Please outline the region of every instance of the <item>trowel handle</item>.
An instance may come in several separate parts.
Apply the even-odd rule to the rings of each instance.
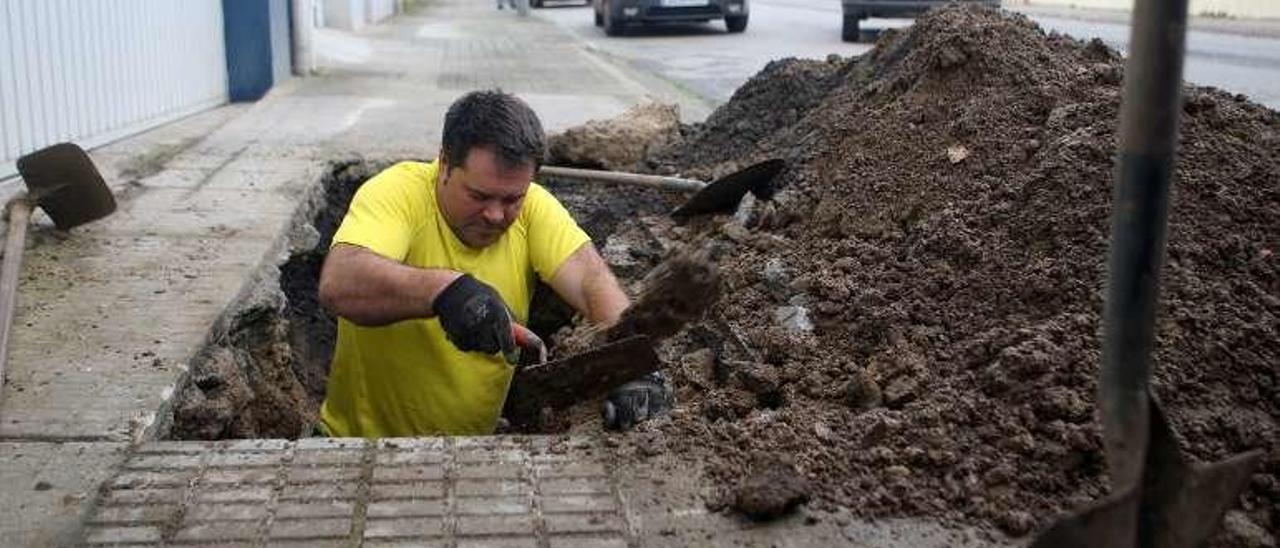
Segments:
[[[14,312],[18,279],[21,268],[27,228],[32,208],[32,204],[27,197],[22,196],[10,201],[8,208],[8,228],[4,249],[3,264],[0,268],[0,402],[4,396],[2,391],[5,367],[7,365],[8,343]]]
[[[547,348],[543,340],[530,329],[513,321],[511,324],[512,332],[512,338],[518,347],[537,350],[540,364],[547,362]]]

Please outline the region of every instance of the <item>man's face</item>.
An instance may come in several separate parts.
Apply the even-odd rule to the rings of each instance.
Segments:
[[[463,243],[472,248],[481,248],[493,244],[518,217],[534,171],[533,163],[513,168],[506,166],[491,149],[476,147],[469,151],[462,166],[450,166],[441,157],[441,161],[437,198],[447,221],[453,231]]]

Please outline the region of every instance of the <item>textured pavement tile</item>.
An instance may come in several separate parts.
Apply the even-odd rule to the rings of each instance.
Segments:
[[[500,515],[498,516],[459,516],[457,524],[458,535],[467,536],[520,535],[535,535],[535,521],[532,515]]]
[[[434,538],[446,536],[446,521],[443,517],[423,516],[418,517],[376,518],[371,517],[365,521],[364,535],[366,539],[375,538]]]
[[[522,514],[531,512],[531,502],[529,497],[465,497],[457,499],[457,514],[462,515]]]
[[[272,523],[269,535],[273,538],[346,538],[351,532],[351,520],[347,518],[324,518],[322,519],[278,519]]]
[[[321,500],[344,499],[355,499],[358,493],[358,486],[354,484],[307,484],[303,485],[286,485],[280,496],[281,500]]]
[[[174,540],[191,542],[210,541],[250,541],[260,536],[260,523],[255,521],[222,521],[218,522],[209,522],[193,523],[185,525],[174,535]]]
[[[197,504],[188,509],[186,516],[187,522],[222,521],[234,521],[257,520],[266,518],[268,514],[268,507],[264,504],[248,504],[236,503],[234,504]]]
[[[100,509],[88,522],[96,524],[120,524],[127,525],[165,522],[173,518],[178,512],[180,507],[171,504],[157,505],[130,505],[107,506]]]
[[[606,478],[558,478],[556,479],[548,479],[540,481],[540,493],[545,494],[607,494],[612,491]]]
[[[336,517],[351,516],[355,507],[354,501],[331,500],[329,501],[308,502],[280,501],[276,510],[276,518],[301,518],[324,517]]]
[[[549,514],[544,517],[547,531],[551,533],[574,533],[621,532],[625,531],[625,525],[620,517],[615,514]]]
[[[113,544],[133,542],[142,543],[159,541],[162,533],[158,527],[150,526],[136,526],[134,527],[94,527],[89,529],[86,536],[86,542],[90,544]]]
[[[540,499],[540,506],[545,513],[573,513],[596,512],[614,512],[618,510],[616,502],[612,496],[606,495],[559,495],[555,496],[545,496]]]
[[[502,496],[533,495],[533,483],[516,479],[495,479],[473,480],[461,479],[456,481],[455,493],[459,496]]]
[[[397,483],[374,483],[371,488],[371,500],[377,500],[407,498],[422,499],[443,497],[445,493],[445,482],[431,481],[429,482]]]
[[[434,499],[412,500],[405,499],[401,500],[380,501],[369,503],[366,512],[369,517],[402,517],[425,516],[444,516],[447,512],[446,501],[442,499]]]
[[[401,482],[445,479],[445,469],[440,466],[429,465],[423,466],[378,467],[374,469],[373,478],[374,482]]]

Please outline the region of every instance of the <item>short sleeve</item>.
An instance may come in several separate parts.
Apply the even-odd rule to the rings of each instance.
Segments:
[[[583,245],[590,242],[590,237],[582,230],[563,206],[553,195],[539,185],[533,184],[527,196],[525,211],[527,216],[530,259],[534,270],[542,282],[549,282],[567,259]]]
[[[333,237],[333,244],[344,243],[363,247],[390,259],[403,262],[406,258],[417,222],[413,213],[414,201],[412,194],[415,173],[405,165],[401,164],[387,169],[368,181],[358,189],[341,224]]]

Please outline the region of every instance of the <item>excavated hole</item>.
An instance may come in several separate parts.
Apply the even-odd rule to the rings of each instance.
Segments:
[[[335,161],[320,182],[324,194],[300,209],[303,218],[292,227],[291,240],[299,239],[294,233],[311,234],[303,246],[292,240],[294,250],[278,268],[278,275],[259,275],[213,327],[208,344],[193,359],[190,374],[179,386],[161,435],[169,439],[296,438],[310,435],[323,397],[336,334],[336,319],[319,304],[317,293],[320,271],[333,235],[358,187],[392,161]],[[653,191],[551,183],[547,185],[576,218],[599,248],[611,248],[605,254],[624,285],[639,278],[656,263],[661,251],[653,237],[636,239],[633,234],[643,233],[634,219],[667,211],[671,203]],[[574,311],[546,286],[539,283],[531,308],[529,326],[550,343],[554,333],[573,322]],[[620,240],[610,238],[621,232],[632,234]]]

